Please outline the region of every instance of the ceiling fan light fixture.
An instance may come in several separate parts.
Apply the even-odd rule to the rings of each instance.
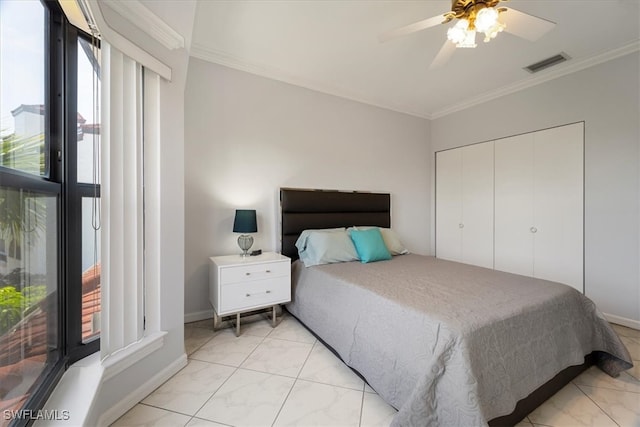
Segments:
[[[472,29],[470,29],[466,31],[465,38],[462,42],[457,44],[456,47],[459,48],[475,48],[477,45],[475,41],[476,39],[476,30]]]
[[[457,45],[463,42],[467,36],[467,32],[469,25],[469,21],[465,19],[460,19],[453,27],[449,28],[447,32],[447,36],[448,40],[449,40]]]
[[[498,22],[498,18],[499,12],[495,8],[491,7],[485,7],[480,10],[477,14],[475,20],[475,27],[477,31],[485,33],[495,27]]]
[[[506,28],[506,24],[502,23],[498,21],[494,26],[485,31],[484,30],[485,37],[484,42],[488,42],[495,38],[497,34],[501,32]]]
[[[460,19],[456,24],[447,31],[447,38],[452,42],[459,48],[473,48],[477,46],[475,42],[476,30],[470,26],[470,22],[466,19]]]

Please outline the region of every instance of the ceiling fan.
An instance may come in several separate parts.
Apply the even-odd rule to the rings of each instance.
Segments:
[[[447,30],[447,39],[431,64],[430,69],[438,68],[448,62],[456,48],[476,48],[476,35],[478,31],[485,34],[484,42],[489,42],[501,32],[505,31],[530,41],[537,40],[557,25],[550,21],[507,7],[498,7],[501,0],[452,0],[451,11],[392,30],[380,35],[379,40],[383,42],[430,28],[442,24],[446,24],[457,18],[457,23]]]

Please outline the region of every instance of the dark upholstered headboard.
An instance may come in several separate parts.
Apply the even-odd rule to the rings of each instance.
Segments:
[[[294,259],[299,258],[295,243],[302,231],[306,229],[317,229],[356,226],[369,226],[390,227],[391,223],[390,212],[390,194],[384,193],[351,192],[331,190],[316,190],[281,188],[280,193],[281,219],[281,232],[282,254]]]

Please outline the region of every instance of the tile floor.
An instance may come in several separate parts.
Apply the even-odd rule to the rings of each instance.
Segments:
[[[378,395],[290,315],[285,313],[280,324],[274,330],[263,316],[257,315],[243,321],[242,335],[236,338],[231,329],[222,329],[213,333],[211,320],[185,324],[185,344],[189,364],[113,424],[117,426],[282,426],[286,425],[309,426],[388,426],[395,413]],[[518,427],[549,426],[609,426],[640,427],[640,331],[613,325],[636,361],[634,368],[614,380],[593,367],[578,377],[521,422]]]

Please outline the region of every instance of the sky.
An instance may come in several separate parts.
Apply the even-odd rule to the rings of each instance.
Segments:
[[[11,131],[13,127],[13,118],[10,112],[22,104],[43,104],[45,83],[44,68],[45,41],[44,32],[44,8],[39,0],[0,0],[0,131]],[[83,50],[78,46],[79,59],[78,64],[78,110],[89,124],[97,122],[93,117],[92,96],[92,68]]]

